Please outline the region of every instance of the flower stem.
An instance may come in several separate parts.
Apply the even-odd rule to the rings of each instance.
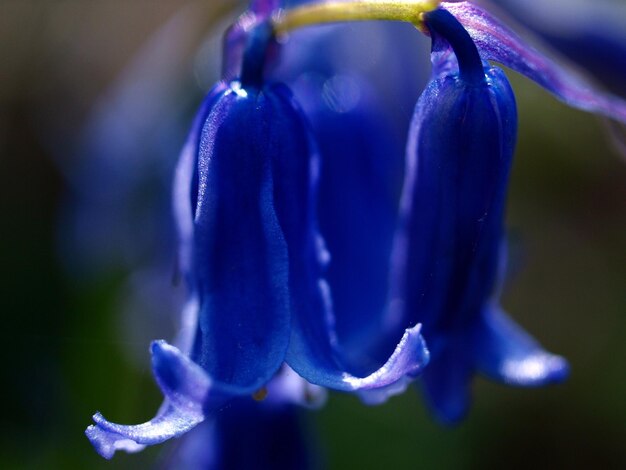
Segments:
[[[317,3],[280,11],[273,19],[274,34],[279,35],[303,27],[326,23],[378,20],[398,21],[409,22],[418,27],[423,25],[422,14],[437,8],[440,2],[439,0],[362,0],[351,2],[337,2]]]
[[[460,75],[462,79],[470,83],[479,84],[485,83],[485,73],[483,69],[483,64],[475,43],[465,29],[451,13],[442,9],[423,14],[425,23],[432,33],[438,35],[448,42],[452,48],[459,64]]]

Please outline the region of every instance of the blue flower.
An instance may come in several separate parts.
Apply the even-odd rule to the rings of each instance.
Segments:
[[[379,401],[416,376],[429,358],[417,325],[407,330],[387,362],[367,376],[355,376],[342,364],[340,350],[334,339],[332,306],[323,276],[325,251],[315,217],[318,157],[308,126],[285,85],[262,83],[256,44],[267,40],[263,25],[252,36],[242,71],[241,82],[220,83],[210,92],[199,114],[177,170],[175,199],[179,230],[181,270],[189,287],[189,335],[183,342],[185,352],[160,340],[152,344],[153,372],[166,400],[155,419],[137,426],[116,425],[96,414],[86,434],[103,456],[110,458],[117,449],[131,451],[175,437],[194,427],[234,398],[251,395],[266,386],[285,362],[308,382],[336,390],[359,393],[366,401]]]
[[[508,174],[513,153],[517,126],[514,96],[502,71],[487,64],[487,60],[497,61],[529,77],[570,105],[626,121],[626,105],[618,99],[598,91],[525,44],[520,38],[485,11],[467,2],[441,4],[443,8],[425,15],[425,22],[433,39],[433,78],[417,104],[407,150],[407,167],[401,213],[401,224],[396,235],[392,265],[391,293],[385,320],[390,330],[406,323],[421,322],[432,360],[422,376],[421,384],[427,401],[437,418],[444,422],[456,422],[466,414],[469,406],[469,384],[475,371],[508,385],[535,386],[561,381],[568,375],[568,365],[562,358],[549,354],[505,314],[499,304],[499,292],[506,270],[506,246],[502,231]]]
[[[377,403],[402,390],[424,370],[421,382],[429,405],[443,422],[456,422],[469,407],[469,385],[475,371],[510,385],[535,386],[563,380],[569,371],[566,361],[545,351],[504,313],[499,304],[499,288],[506,265],[503,223],[509,172],[514,151],[517,120],[514,95],[502,71],[486,61],[497,61],[529,77],[570,105],[626,122],[625,102],[596,90],[531,48],[481,8],[467,2],[447,3],[423,16],[432,42],[433,77],[418,101],[409,135],[404,187],[398,216],[399,142],[395,131],[380,122],[381,99],[366,78],[337,73],[339,65],[315,60],[311,64],[325,70],[331,95],[299,91],[311,127],[288,87],[267,78],[280,46],[273,41],[271,13],[290,2],[258,0],[227,35],[223,81],[212,89],[198,113],[177,168],[173,194],[179,241],[179,264],[189,292],[181,335],[176,348],[162,340],[152,343],[152,369],[165,400],[154,420],[130,426],[111,423],[98,413],[86,433],[100,454],[109,459],[118,450],[135,451],[183,434],[204,421],[210,421],[226,435],[242,415],[279,422],[286,415],[250,401],[250,396],[269,394],[285,405],[303,400],[280,399],[290,389],[281,378],[293,371],[310,384],[357,394],[367,403]],[[371,216],[377,229],[369,234],[361,226]],[[328,113],[323,98],[339,109],[341,113]],[[230,404],[234,413],[217,414]],[[384,161],[387,150],[394,158]],[[422,331],[432,353],[427,352]]]
[[[388,321],[392,324],[398,320],[422,322],[432,357],[431,363],[421,378],[426,399],[439,419],[453,423],[463,417],[469,405],[469,383],[475,369],[507,384],[536,385],[561,380],[567,375],[567,365],[564,360],[546,353],[507,318],[498,305],[496,282],[500,262],[506,192],[516,137],[517,117],[514,95],[502,70],[483,63],[471,38],[448,11],[439,10],[426,14],[426,22],[433,39],[433,78],[417,103],[407,149],[407,170],[402,207],[402,220],[395,244],[392,288],[397,290],[390,300]]]

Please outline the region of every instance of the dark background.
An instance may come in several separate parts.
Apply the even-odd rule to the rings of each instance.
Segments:
[[[97,100],[139,50],[143,42],[179,8],[181,2],[161,0],[105,1],[0,0],[0,203],[1,213],[0,274],[3,351],[0,456],[3,468],[142,468],[160,457],[163,448],[155,448],[138,455],[118,455],[110,464],[98,457],[82,433],[97,408],[114,420],[137,423],[153,415],[161,399],[149,373],[147,345],[154,332],[170,338],[176,321],[171,320],[130,335],[119,305],[127,274],[120,266],[87,276],[73,270],[72,250],[60,249],[60,220],[68,190],[67,173],[77,133]],[[610,146],[601,119],[567,108],[524,79],[512,77],[520,109],[520,137],[511,187],[508,220],[522,251],[522,268],[503,301],[509,312],[550,350],[567,357],[573,370],[568,383],[543,389],[523,390],[508,388],[476,379],[474,406],[467,420],[457,428],[447,429],[432,422],[417,394],[411,391],[381,407],[367,408],[351,396],[332,394],[326,408],[310,415],[322,452],[332,468],[569,468],[626,468],[626,341],[626,162]]]

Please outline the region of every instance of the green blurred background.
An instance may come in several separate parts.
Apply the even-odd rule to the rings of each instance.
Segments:
[[[59,212],[67,187],[58,163],[68,137],[77,132],[96,101],[152,33],[186,2],[170,0],[97,1],[59,0],[0,0],[0,200],[2,217],[0,250],[4,349],[0,451],[1,468],[143,468],[159,464],[165,449],[157,447],[136,455],[119,455],[109,463],[98,457],[83,434],[93,412],[100,409],[113,420],[138,423],[150,417],[162,399],[150,376],[147,349],[149,337],[129,334],[119,306],[125,272],[112,270],[96,277],[81,278],[70,274],[58,247]],[[508,219],[521,247],[522,268],[503,301],[509,312],[550,350],[569,358],[572,368],[571,380],[562,385],[536,390],[509,389],[477,378],[474,389],[474,406],[466,422],[453,429],[444,428],[432,422],[417,394],[410,391],[378,408],[363,407],[355,397],[332,394],[324,410],[309,414],[322,452],[332,469],[349,468],[497,469],[506,468],[626,468],[626,231],[626,162],[610,146],[601,120],[569,109],[527,81],[512,76],[520,111],[520,138],[512,179]],[[154,327],[161,335],[172,337],[174,320]],[[146,351],[137,360],[128,350]],[[224,28],[209,21],[207,27]]]

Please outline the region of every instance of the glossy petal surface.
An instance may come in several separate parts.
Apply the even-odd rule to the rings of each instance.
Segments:
[[[148,422],[137,425],[121,425],[109,422],[98,412],[93,417],[95,424],[87,428],[86,434],[98,452],[107,459],[111,458],[117,450],[132,452],[140,451],[146,445],[156,444],[185,433],[204,420],[206,411],[222,405],[226,394],[216,391],[215,397],[209,397],[212,386],[211,381],[204,371],[175,348],[163,342],[154,342],[152,348],[153,373],[166,399],[158,414]]]
[[[402,210],[406,231],[401,231],[396,244],[396,263],[407,268],[397,270],[396,285],[405,287],[398,293],[397,302],[405,302],[413,321],[423,321],[425,330],[443,331],[455,323],[457,328],[476,318],[483,303],[490,294],[494,284],[502,225],[506,184],[512,155],[516,118],[513,96],[501,70],[488,69],[488,80],[483,86],[469,87],[452,75],[447,75],[432,82],[418,102],[408,149],[407,181]]]
[[[193,268],[192,253],[194,224],[194,216],[197,204],[198,184],[198,160],[201,135],[206,121],[216,102],[228,88],[225,83],[219,82],[207,95],[195,117],[179,158],[174,175],[173,198],[173,205],[178,237],[179,254],[178,267],[185,276],[189,276]]]
[[[192,357],[217,380],[245,387],[262,387],[282,364],[289,339],[290,313],[288,284],[289,272],[287,247],[275,208],[275,179],[273,167],[277,159],[294,159],[294,155],[307,155],[306,133],[293,121],[290,104],[269,90],[240,90],[233,86],[222,95],[207,118],[202,134],[198,162],[198,201],[195,213],[193,249],[194,272],[199,303],[199,329]]]

